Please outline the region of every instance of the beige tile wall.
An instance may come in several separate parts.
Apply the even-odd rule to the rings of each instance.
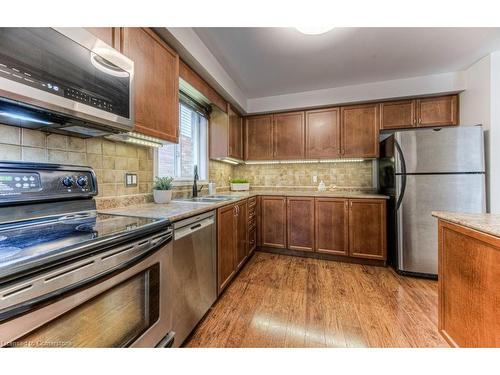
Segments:
[[[216,183],[217,189],[220,190],[229,189],[229,182],[233,177],[233,173],[234,167],[230,164],[214,160],[210,160],[209,165],[209,180]]]
[[[372,168],[372,161],[366,161],[358,162],[326,163],[284,164],[254,165],[244,165],[234,167],[233,174],[234,178],[247,178],[253,187],[273,187],[277,186],[290,187],[313,187],[317,186],[320,180],[323,180],[327,187],[334,186],[341,188],[371,188],[373,183]],[[318,176],[318,182],[312,182],[312,176]]]
[[[56,134],[48,134],[43,132],[4,125],[0,125],[0,160],[15,160],[57,163],[66,164],[84,165],[92,167],[95,171],[98,179],[99,197],[111,197],[147,193],[151,193],[153,178],[153,150],[146,147],[118,142],[114,142],[101,138],[92,138],[86,139]],[[138,173],[138,187],[125,187],[125,172]]]

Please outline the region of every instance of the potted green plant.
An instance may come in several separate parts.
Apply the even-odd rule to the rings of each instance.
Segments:
[[[153,196],[155,203],[163,204],[170,202],[172,195],[172,187],[173,177],[156,177],[153,186]]]
[[[248,191],[250,187],[250,184],[248,180],[246,179],[238,178],[234,178],[236,179],[232,179],[230,184],[232,192],[233,191]]]

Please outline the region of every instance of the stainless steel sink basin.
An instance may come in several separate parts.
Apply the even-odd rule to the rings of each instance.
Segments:
[[[191,198],[180,199],[175,201],[197,203],[214,203],[231,200],[236,198],[238,198],[234,196],[220,195],[215,195],[211,196],[207,196]]]

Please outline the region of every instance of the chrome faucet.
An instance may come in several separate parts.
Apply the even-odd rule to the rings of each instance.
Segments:
[[[193,197],[197,197],[198,196],[198,192],[201,191],[202,188],[201,187],[198,191],[197,182],[199,180],[198,169],[197,165],[194,165],[194,179],[192,189],[192,195]]]

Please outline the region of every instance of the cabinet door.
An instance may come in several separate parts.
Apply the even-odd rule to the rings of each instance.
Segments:
[[[340,108],[329,108],[331,109],[326,109],[310,111],[305,111],[306,125],[306,158],[339,158],[341,151],[340,111]]]
[[[242,160],[243,158],[243,125],[241,116],[233,110],[231,106],[228,106],[229,124],[229,155],[230,157]]]
[[[261,242],[263,246],[278,248],[286,248],[286,198],[278,196],[262,196],[260,204],[261,206]]]
[[[418,127],[455,125],[458,125],[458,95],[448,95],[450,96],[434,97],[417,100],[418,114]]]
[[[218,209],[217,225],[218,257],[218,284],[219,292],[223,290],[234,274],[235,270],[236,256],[235,258],[236,241],[235,214],[236,210],[234,205],[231,205]]]
[[[287,113],[277,114],[273,116],[273,133],[274,147],[273,158],[278,160],[295,159],[303,159],[305,156],[305,135],[304,112],[293,112],[291,113]]]
[[[247,204],[246,200],[236,204],[236,268],[239,268],[245,260],[248,254],[248,221]]]
[[[247,117],[245,123],[245,160],[269,160],[273,159],[273,148],[272,115],[264,115],[262,116],[255,116]]]
[[[342,135],[342,157],[378,157],[379,149],[379,104],[369,104],[367,105],[361,105],[345,107],[341,107]]]
[[[381,129],[393,129],[408,128],[415,127],[416,125],[415,100],[402,100],[404,101],[386,102],[381,103]]]
[[[355,257],[386,260],[386,201],[374,199],[349,199],[349,252],[351,256]]]
[[[302,197],[287,197],[287,239],[288,249],[306,251],[313,251],[314,247],[314,198]]]
[[[120,40],[119,35],[119,28],[107,27],[87,27],[85,29],[104,42],[110,46],[115,47],[113,48],[119,49],[119,44]]]
[[[147,28],[122,28],[122,52],[134,61],[134,99],[135,121],[135,131],[172,142],[178,143],[179,109],[179,95],[178,91],[179,73],[179,59],[177,54],[172,50],[155,34]]]
[[[349,229],[348,200],[340,198],[316,198],[315,203],[315,234],[316,240],[315,247],[315,251],[323,253],[327,253],[339,255],[348,255],[349,243]]]

